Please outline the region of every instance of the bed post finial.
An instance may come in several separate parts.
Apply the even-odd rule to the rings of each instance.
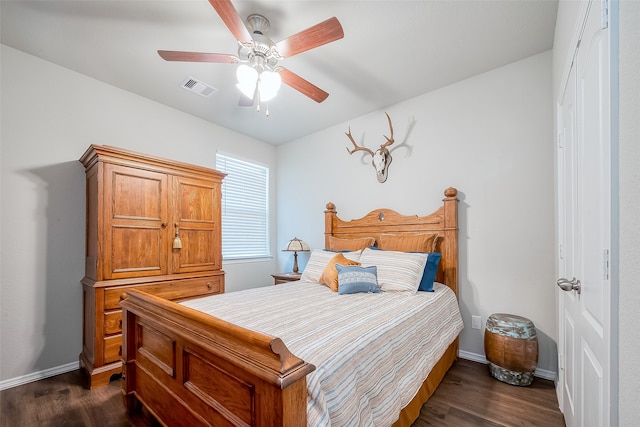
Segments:
[[[450,187],[444,190],[444,195],[447,197],[456,197],[458,192],[456,188],[452,187]]]
[[[332,202],[328,202],[326,205],[326,211],[336,212],[336,210],[335,206]]]

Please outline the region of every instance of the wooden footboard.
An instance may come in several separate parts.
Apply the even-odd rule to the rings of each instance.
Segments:
[[[138,291],[130,291],[122,302],[124,344],[123,348],[124,372],[123,398],[128,411],[139,410],[141,403],[164,425],[266,426],[306,426],[306,375],[315,370],[314,366],[293,355],[279,338],[255,332],[163,299]]]

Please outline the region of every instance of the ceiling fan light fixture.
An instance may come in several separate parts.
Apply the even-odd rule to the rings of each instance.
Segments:
[[[236,86],[248,99],[253,99],[257,87],[260,102],[267,102],[276,96],[282,84],[282,80],[278,72],[266,70],[259,73],[257,69],[251,65],[241,64],[237,69],[236,73],[238,82]]]
[[[247,98],[253,99],[253,98],[258,80],[258,73],[253,67],[243,64],[237,68],[236,74],[238,82],[236,86]]]
[[[274,71],[265,71],[260,74],[259,83],[260,101],[266,102],[274,98],[277,94],[281,86],[282,81],[279,73]]]

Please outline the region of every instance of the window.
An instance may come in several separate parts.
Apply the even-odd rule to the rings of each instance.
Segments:
[[[258,258],[270,257],[268,203],[268,186],[269,170],[265,166],[241,160],[217,153],[216,158],[216,169],[228,175],[223,179],[221,203],[222,215],[222,250],[223,260]]]

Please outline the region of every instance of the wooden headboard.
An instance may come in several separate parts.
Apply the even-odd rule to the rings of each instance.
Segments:
[[[413,234],[425,232],[438,232],[437,249],[442,255],[439,265],[436,280],[447,285],[458,295],[458,254],[457,189],[450,187],[445,190],[443,204],[434,212],[426,216],[408,215],[402,215],[393,210],[383,208],[372,211],[360,219],[345,221],[338,218],[335,205],[331,202],[327,203],[325,212],[325,248],[329,248],[329,237],[346,238],[373,237],[378,241],[381,234]]]

